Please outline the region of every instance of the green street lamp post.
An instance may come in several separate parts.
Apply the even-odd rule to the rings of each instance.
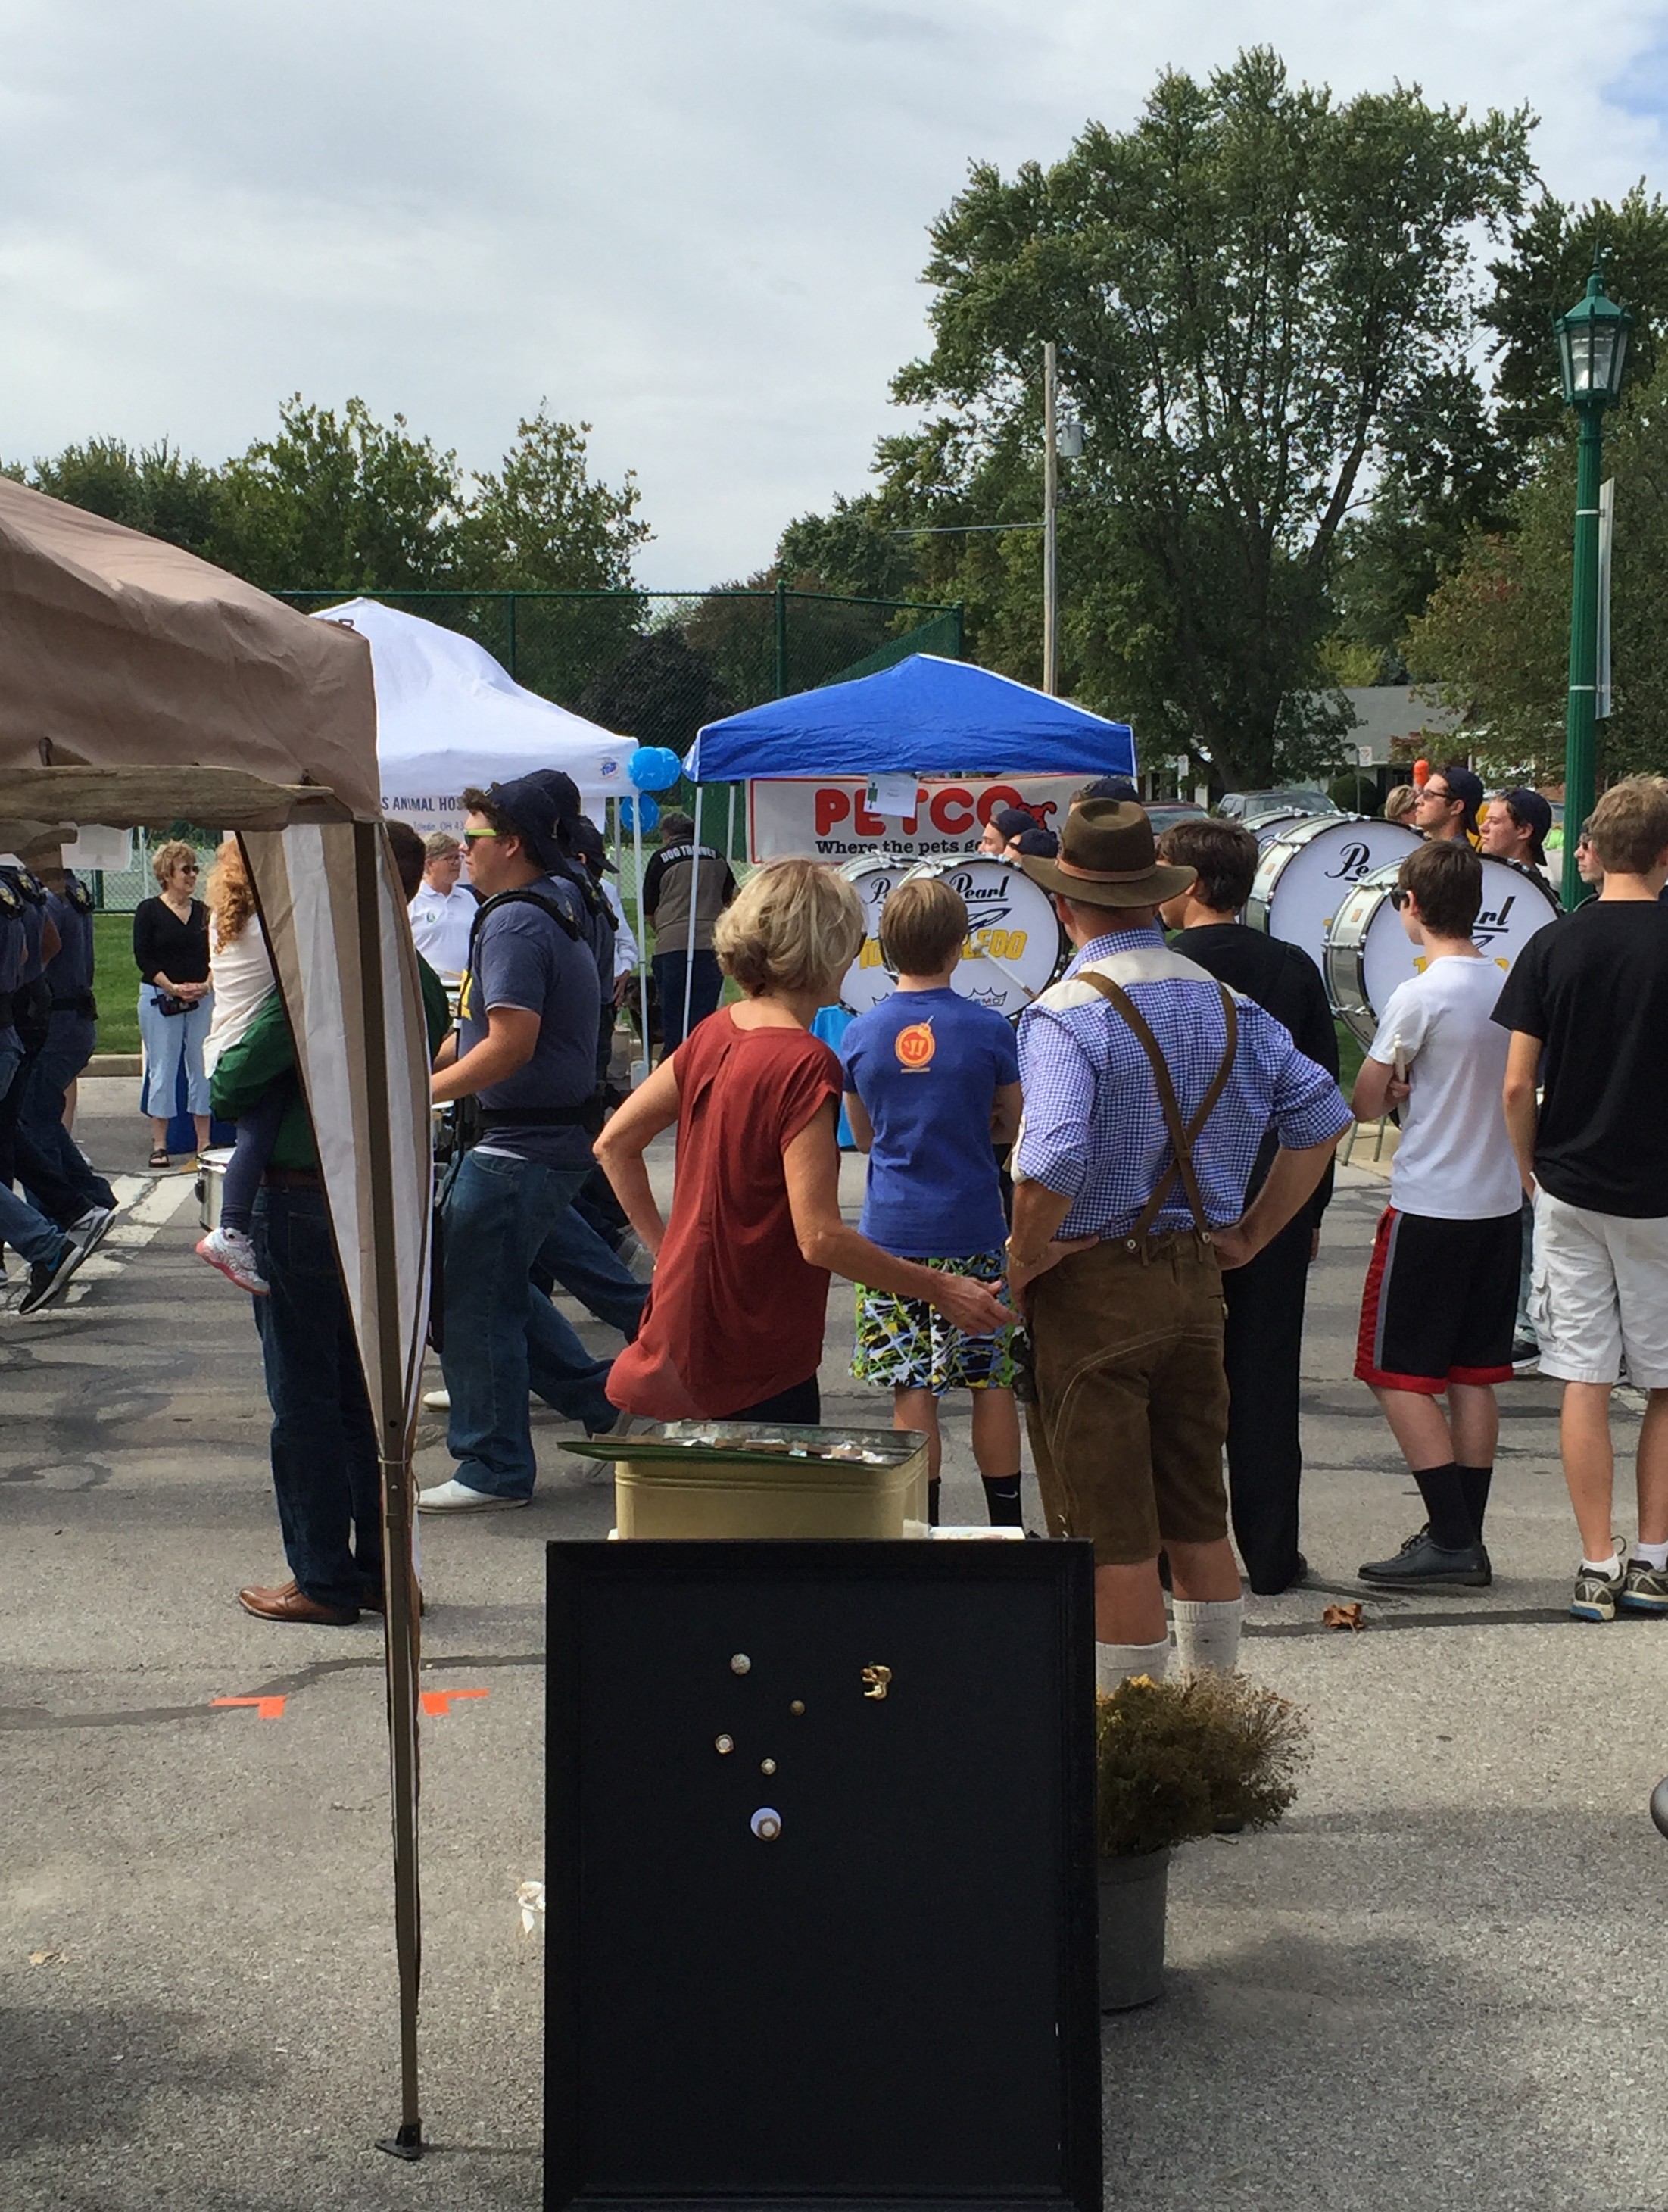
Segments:
[[[1595,266],[1582,301],[1556,321],[1565,399],[1579,414],[1579,440],[1566,740],[1562,896],[1571,909],[1585,893],[1576,861],[1576,835],[1594,801],[1600,482],[1604,410],[1618,398],[1632,319],[1606,295],[1601,266]]]

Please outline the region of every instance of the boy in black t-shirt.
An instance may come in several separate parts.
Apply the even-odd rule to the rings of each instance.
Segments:
[[[1591,847],[1605,875],[1598,897],[1535,936],[1518,957],[1493,1017],[1512,1033],[1503,1098],[1525,1183],[1535,1182],[1534,1319],[1541,1346],[1541,1372],[1565,1382],[1560,1432],[1564,1469],[1584,1547],[1570,1610],[1578,1618],[1604,1622],[1622,1610],[1668,1614],[1668,911],[1659,902],[1668,877],[1668,781],[1641,776],[1606,792],[1590,818]],[[1613,1467],[1608,1402],[1625,1356],[1628,1379],[1647,1395],[1637,1451],[1639,1540],[1630,1558],[1617,1550],[1611,1531]],[[1545,1093],[1537,1104],[1538,1071]]]

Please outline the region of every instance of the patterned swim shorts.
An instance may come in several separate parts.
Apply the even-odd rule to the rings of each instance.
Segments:
[[[855,1291],[856,1339],[851,1372],[855,1379],[902,1388],[927,1388],[937,1395],[953,1389],[1013,1388],[1019,1368],[1015,1346],[1018,1325],[979,1338],[966,1335],[926,1302],[858,1285]],[[1005,1254],[999,1249],[962,1257],[925,1259],[918,1263],[941,1272],[995,1283],[1005,1274]]]

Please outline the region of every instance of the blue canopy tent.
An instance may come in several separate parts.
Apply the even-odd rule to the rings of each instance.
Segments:
[[[973,664],[915,653],[875,675],[774,701],[706,726],[685,760],[684,771],[693,782],[894,773],[946,776],[1016,773],[1135,774],[1135,750],[1131,728]]]
[[[704,726],[683,763],[684,773],[695,785],[695,867],[698,880],[701,784],[755,779],[896,774],[943,777],[1012,774],[1135,775],[1135,751],[1131,728],[974,664],[918,653],[873,675],[772,702]],[[683,1022],[687,1034],[695,929],[695,888],[692,885]]]

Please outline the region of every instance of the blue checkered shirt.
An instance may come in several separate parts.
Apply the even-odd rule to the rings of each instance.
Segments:
[[[1059,1237],[1127,1236],[1173,1157],[1152,1069],[1137,1037],[1110,1002],[1098,997],[1090,1004],[1058,1010],[1033,1004],[1019,1019],[1018,1055],[1024,1094],[1024,1122],[1015,1158],[1016,1175],[1073,1200]],[[1332,1076],[1299,1051],[1285,1027],[1258,1004],[1235,994],[1239,1041],[1233,1069],[1192,1152],[1208,1220],[1216,1228],[1238,1219],[1259,1146],[1271,1125],[1287,1149],[1304,1149],[1341,1133],[1352,1118]],[[1217,982],[1172,978],[1126,987],[1169,1067],[1185,1123],[1191,1123],[1220,1063],[1227,1038]],[[1162,933],[1155,927],[1111,931],[1078,951],[1061,981],[1116,953],[1164,945]],[[1179,1179],[1156,1218],[1155,1231],[1191,1226],[1192,1214]]]

